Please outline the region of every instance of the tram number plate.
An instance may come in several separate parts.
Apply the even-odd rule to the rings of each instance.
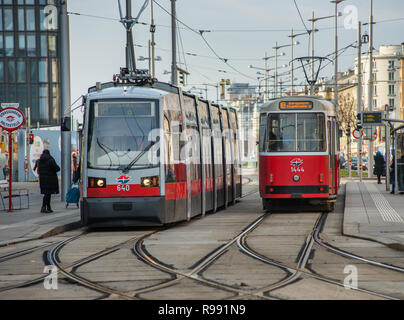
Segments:
[[[118,183],[117,187],[117,191],[128,191],[130,190],[130,186],[131,185],[127,184],[120,185]]]
[[[298,172],[304,172],[304,168],[302,167],[291,167],[291,172],[295,173]]]

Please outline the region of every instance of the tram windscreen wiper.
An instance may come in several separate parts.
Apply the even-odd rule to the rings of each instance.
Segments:
[[[142,151],[126,166],[120,166],[119,169],[120,171],[121,169],[123,173],[127,173],[132,166],[148,151],[149,151],[152,146],[157,142],[155,141],[153,141]]]

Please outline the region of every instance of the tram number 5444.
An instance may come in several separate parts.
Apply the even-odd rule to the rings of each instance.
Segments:
[[[117,187],[117,191],[129,191],[130,189],[130,185],[128,184],[124,184],[122,185],[118,184]]]

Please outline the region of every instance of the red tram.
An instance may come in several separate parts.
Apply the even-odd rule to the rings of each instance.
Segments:
[[[332,102],[311,96],[302,96],[300,97],[289,97],[273,100],[263,105],[260,110],[259,159],[259,175],[260,195],[263,201],[263,207],[267,210],[289,210],[307,208],[333,212],[337,196],[340,179],[339,172],[339,139],[335,107]]]

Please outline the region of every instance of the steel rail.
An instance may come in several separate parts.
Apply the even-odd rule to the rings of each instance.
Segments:
[[[242,252],[264,263],[280,268],[285,271],[289,272],[289,275],[285,278],[272,285],[258,290],[268,293],[273,290],[293,284],[295,280],[299,278],[300,275],[305,275],[318,280],[342,287],[347,288],[364,293],[391,300],[398,300],[397,298],[364,289],[351,287],[329,278],[319,276],[305,270],[306,265],[310,255],[312,247],[316,239],[315,235],[319,232],[324,222],[324,212],[316,221],[315,225],[310,234],[306,240],[306,244],[303,250],[303,253],[300,258],[296,268],[292,268],[281,263],[275,261],[258,253],[247,245],[246,241],[246,237],[241,238],[237,243]],[[239,299],[246,298],[244,297],[236,297]]]

